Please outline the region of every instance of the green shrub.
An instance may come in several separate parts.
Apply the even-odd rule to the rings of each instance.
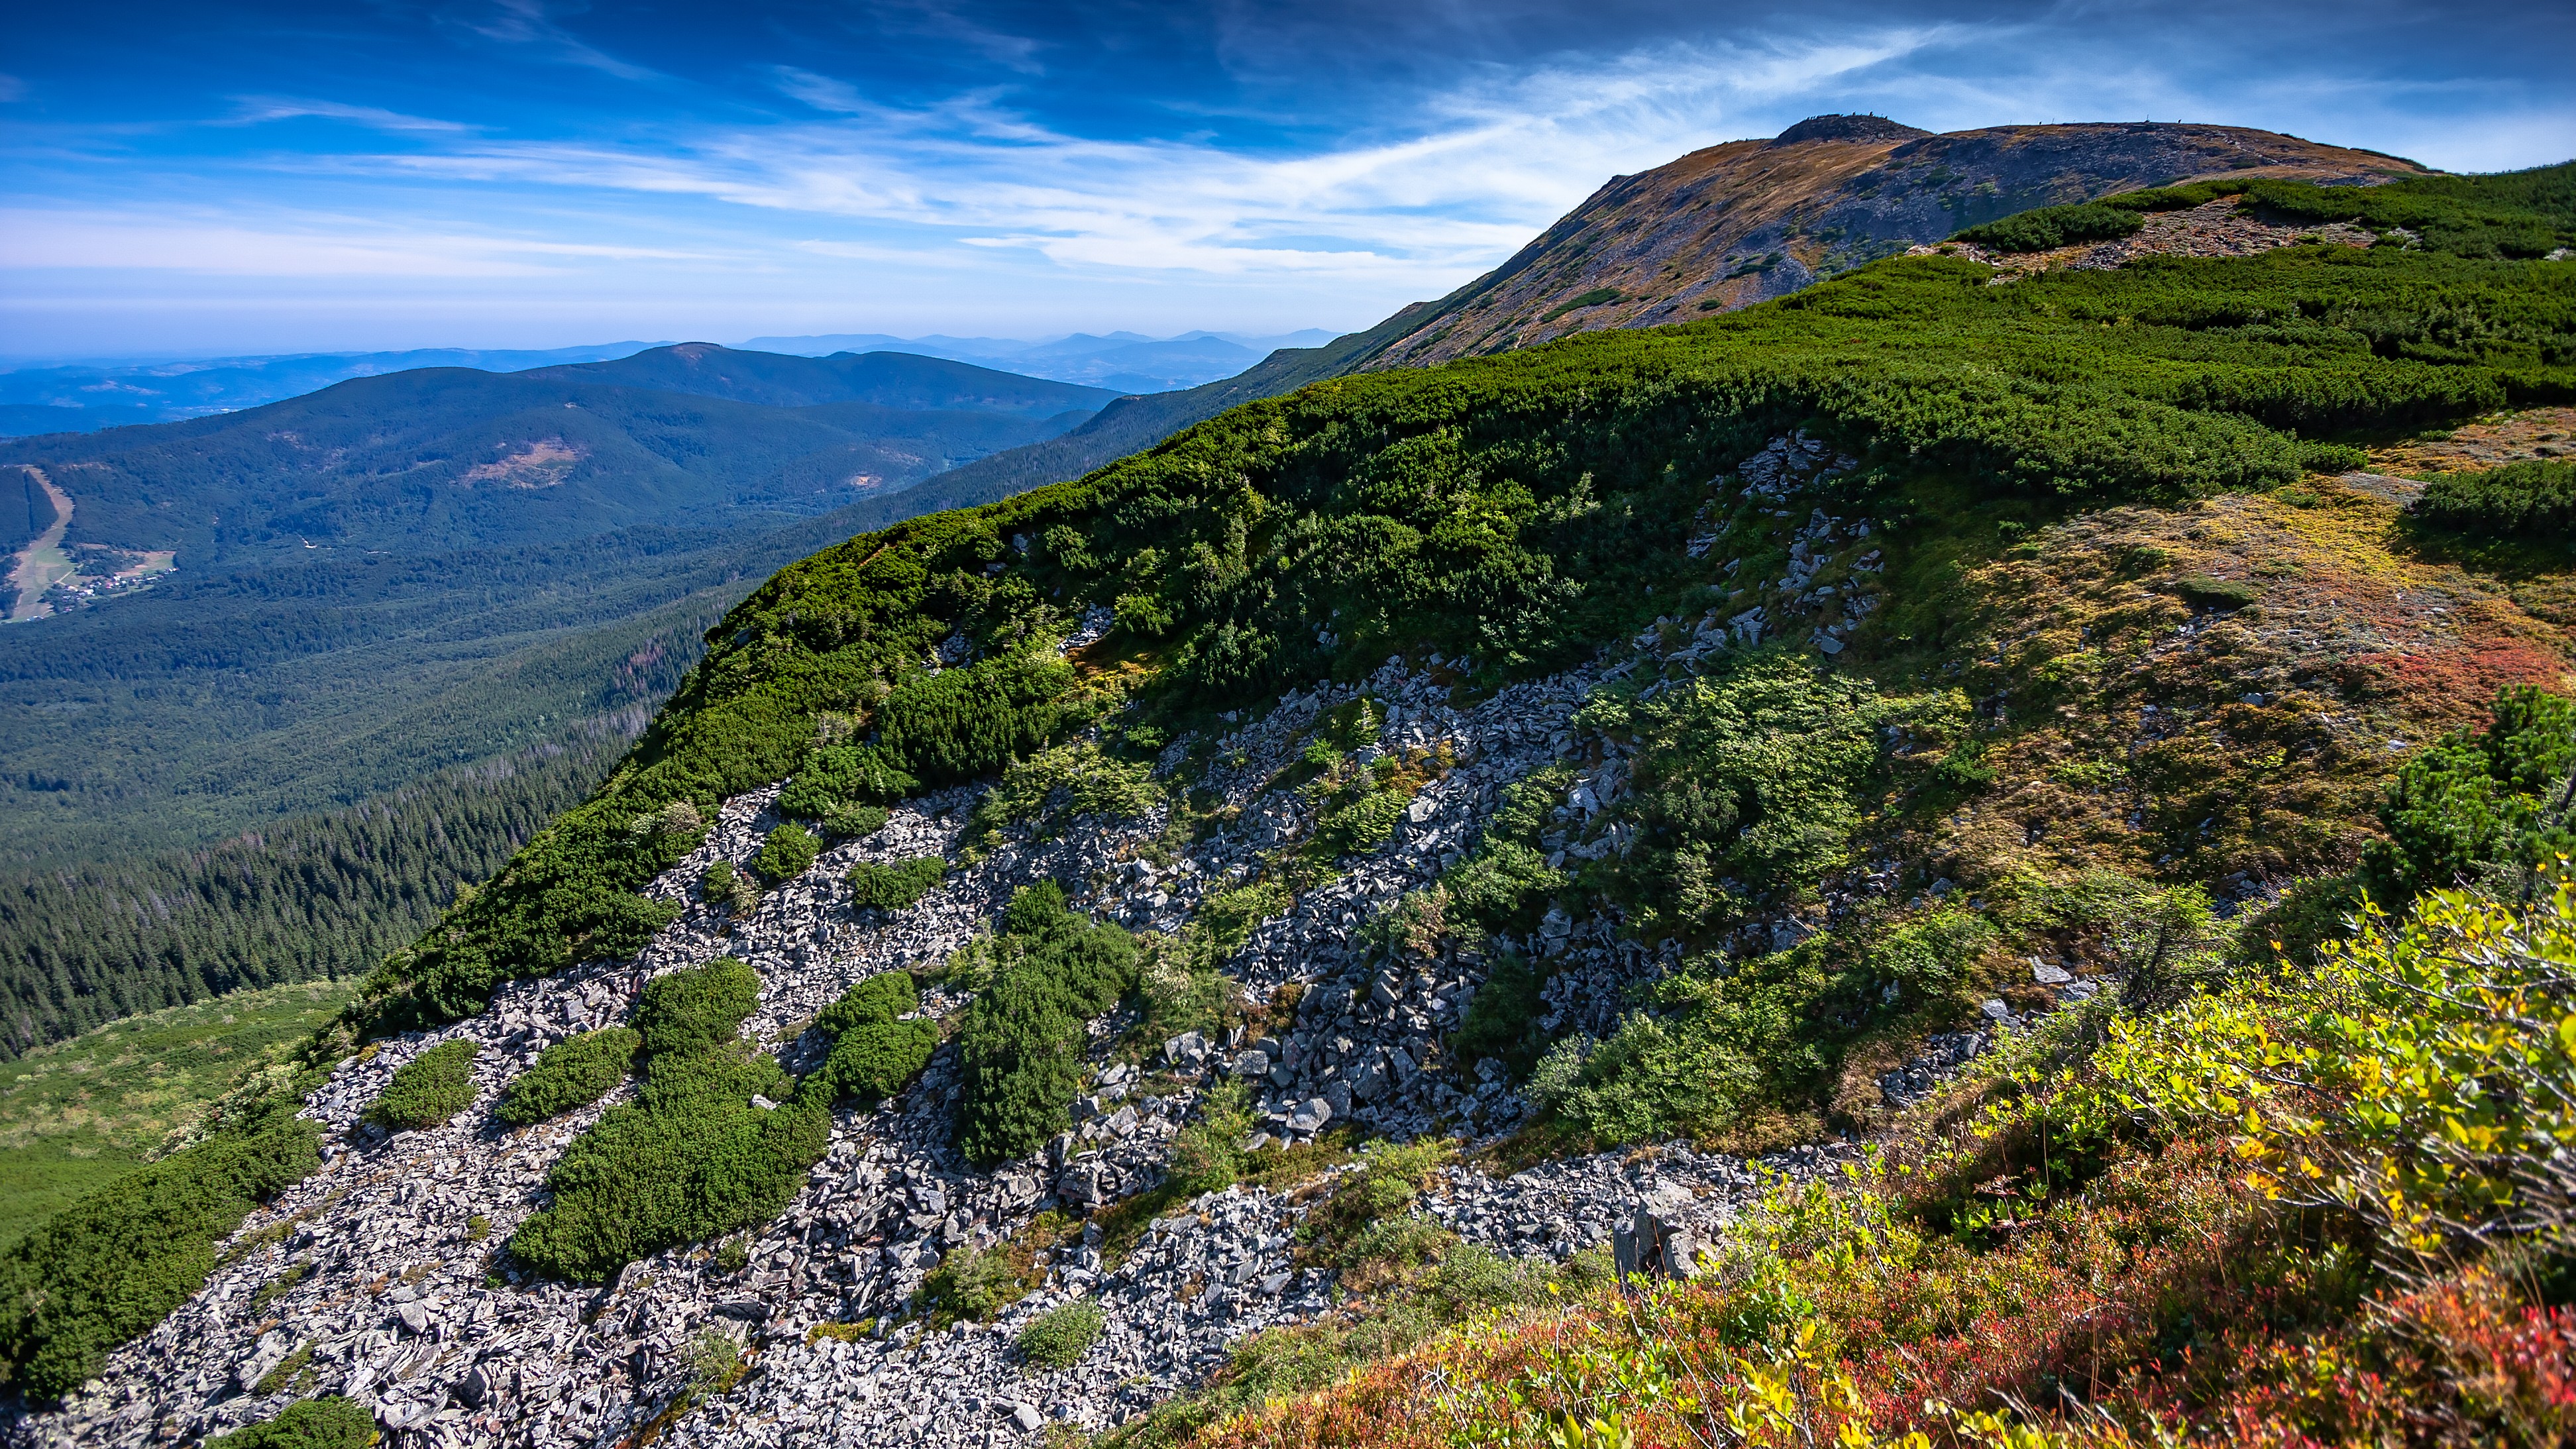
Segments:
[[[848,988],[843,995],[817,1015],[815,1028],[838,1035],[860,1025],[891,1023],[920,1009],[917,985],[907,971],[890,971],[867,977]]]
[[[989,1164],[1026,1154],[1069,1126],[1068,1105],[1080,1086],[1089,1019],[1111,1008],[1136,983],[1135,944],[1126,931],[1110,925],[1090,925],[1067,911],[1062,891],[1050,882],[1021,889],[1003,912],[1006,958],[969,1009],[959,1035],[963,1090],[957,1111],[957,1145],[973,1162]]]
[[[937,1027],[927,1020],[897,1020],[919,1009],[918,992],[909,973],[898,971],[873,976],[853,985],[841,998],[818,1015],[815,1027],[837,1038],[824,1064],[804,1086],[805,1093],[827,1103],[848,1095],[872,1104],[896,1093],[922,1069],[940,1039]]]
[[[1151,763],[1126,763],[1107,756],[1095,743],[1085,742],[1055,747],[1007,766],[1000,781],[977,803],[970,829],[980,846],[995,841],[1003,830],[1022,823],[1031,826],[1039,839],[1049,838],[1067,823],[1080,818],[1127,819],[1141,817],[1161,800],[1163,792],[1153,781]]]
[[[1572,311],[1617,301],[1625,295],[1618,287],[1603,287],[1586,291],[1551,309],[1542,316],[1541,321],[1552,321]]]
[[[883,807],[871,805],[842,805],[832,809],[823,818],[819,829],[825,838],[837,842],[858,840],[874,834],[890,820],[890,812]]]
[[[1440,880],[1450,899],[1450,917],[1489,932],[1523,932],[1535,926],[1544,912],[1549,897],[1566,886],[1568,877],[1548,866],[1542,853],[1519,841],[1493,838],[1491,831],[1485,843],[1471,857],[1446,870]]]
[[[1426,1138],[1407,1144],[1372,1142],[1363,1151],[1359,1168],[1336,1179],[1329,1193],[1311,1210],[1295,1232],[1314,1254],[1332,1262],[1347,1263],[1372,1250],[1371,1230],[1403,1219],[1454,1154],[1454,1147],[1443,1139]]]
[[[2368,468],[2370,460],[2366,451],[2357,447],[2322,442],[2302,441],[2297,444],[2298,459],[2302,468],[2309,472],[2337,474]]]
[[[701,897],[710,903],[728,906],[738,915],[746,916],[757,910],[761,898],[757,883],[748,873],[738,872],[730,862],[720,859],[710,863],[701,875]]]
[[[2423,891],[2466,884],[2524,892],[2531,871],[2565,853],[2576,854],[2576,820],[2571,820],[2571,791],[2576,791],[2576,702],[2523,685],[2499,691],[2490,727],[2475,734],[2463,732],[2418,751],[2399,771],[2378,811],[2386,837],[2366,847],[2359,878],[2372,899],[2394,912]]]
[[[1824,672],[1785,649],[1736,655],[1705,677],[1676,685],[1652,700],[1599,698],[1577,717],[1592,727],[1626,736],[1640,747],[1630,795],[1604,816],[1633,824],[1640,838],[1628,855],[1598,872],[1613,898],[1632,909],[1638,933],[1716,930],[1761,902],[1807,888],[1848,861],[1848,839],[1860,822],[1859,794],[1883,775],[1879,732],[1897,721],[1923,722],[1947,707],[1940,699],[1886,700],[1864,679]]]
[[[800,826],[789,820],[771,831],[752,861],[753,871],[772,884],[781,884],[796,878],[812,865],[820,850],[819,842]]]
[[[937,1025],[925,1020],[863,1024],[841,1034],[818,1074],[833,1100],[849,1096],[871,1106],[895,1094],[921,1072],[940,1041]]]
[[[1015,758],[1042,750],[1061,725],[1061,713],[1055,702],[1072,680],[1072,669],[1059,659],[1032,655],[1008,655],[906,681],[891,693],[879,718],[883,746],[927,784],[947,784],[994,772]]]
[[[1919,1001],[1954,997],[1972,981],[1971,967],[1994,946],[2000,934],[1980,916],[1944,906],[1892,929],[1873,949],[1868,960],[1871,971],[1881,980],[1897,983]]]
[[[98,1374],[109,1352],[152,1326],[199,1289],[216,1262],[215,1243],[235,1229],[251,1208],[318,1170],[319,1125],[295,1116],[301,1098],[283,1093],[248,1109],[221,1134],[142,1167],[52,1217],[0,1253],[0,1351],[13,1386],[35,1402],[51,1401]]]
[[[1096,1301],[1084,1297],[1047,1310],[1022,1328],[1015,1343],[1026,1362],[1043,1369],[1071,1368],[1098,1340],[1106,1329],[1106,1317]]]
[[[735,1040],[740,1024],[757,1008],[761,983],[757,971],[733,958],[720,958],[702,966],[671,972],[653,979],[646,987],[634,1018],[646,1050],[654,1054],[704,1051]]]
[[[2531,544],[2564,545],[2576,539],[2576,461],[2541,460],[2512,464],[2482,473],[2452,473],[2435,478],[2409,509],[2415,517],[2432,526],[2470,536]]]
[[[394,1130],[414,1130],[443,1124],[471,1105],[476,1095],[471,1066],[479,1054],[479,1043],[468,1038],[446,1042],[421,1054],[397,1070],[367,1112],[368,1120]]]
[[[350,1399],[334,1395],[305,1400],[291,1405],[274,1418],[205,1440],[205,1449],[364,1449],[378,1438],[374,1417],[366,1407]]]
[[[1452,1038],[1452,1048],[1461,1060],[1471,1064],[1487,1057],[1501,1062],[1517,1075],[1526,1075],[1548,1043],[1539,1021],[1544,1013],[1541,992],[1545,977],[1516,955],[1505,954],[1494,960],[1484,984],[1478,989]]]
[[[740,1345],[732,1336],[719,1329],[708,1328],[700,1331],[691,1341],[689,1357],[692,1396],[727,1394],[742,1381],[748,1370]]]
[[[1700,958],[1653,988],[1648,1011],[1634,1013],[1598,1044],[1561,1043],[1533,1070],[1529,1092],[1557,1117],[1607,1145],[1744,1129],[1753,1113],[1793,1114],[1816,1106],[1833,1081],[1842,1048],[1871,1023],[1880,998],[1868,964],[1843,960],[1832,937],[1815,937],[1793,949],[1731,966],[1721,958]]]
[[[1008,1259],[999,1252],[968,1246],[952,1250],[926,1276],[913,1297],[914,1306],[929,1317],[935,1329],[959,1321],[984,1321],[1017,1296],[1018,1280]]]
[[[2092,202],[2072,205],[2038,208],[1960,231],[1949,240],[1985,246],[2004,253],[2028,253],[2081,243],[2115,240],[2134,234],[2143,227],[2143,217],[2134,211]]]
[[[1175,1135],[1168,1159],[1168,1181],[1178,1195],[1187,1196],[1221,1190],[1235,1182],[1242,1167],[1241,1143],[1253,1129],[1252,1101],[1248,1084],[1229,1079],[1210,1087],[1199,1099],[1197,1116]]]
[[[510,1084],[495,1114],[507,1123],[525,1126],[596,1101],[626,1077],[643,1040],[640,1032],[619,1026],[576,1035],[547,1047],[532,1065]]]
[[[830,820],[836,812],[889,805],[917,790],[921,783],[886,750],[873,746],[825,745],[814,748],[778,796],[777,807],[784,815]]]
[[[861,862],[851,868],[846,878],[853,889],[853,906],[893,912],[907,908],[940,885],[947,871],[947,862],[940,856],[919,856],[889,863]]]
[[[813,1103],[793,1101],[796,1085],[772,1058],[730,1041],[714,1047],[695,1044],[647,1056],[635,1103],[613,1107],[567,1148],[545,1179],[554,1201],[524,1222],[508,1243],[512,1257],[537,1271],[576,1282],[605,1282],[630,1262],[683,1243],[700,1241],[765,1221],[790,1203],[829,1141],[829,1112]],[[754,1096],[790,1104],[765,1109],[752,1103]]]

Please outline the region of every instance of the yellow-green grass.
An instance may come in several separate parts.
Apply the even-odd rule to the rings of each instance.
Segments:
[[[0,1065],[0,1245],[14,1240],[45,1217],[133,1168],[191,1113],[221,1094],[247,1067],[282,1059],[347,1002],[355,982],[316,981],[241,992],[116,1022]]]

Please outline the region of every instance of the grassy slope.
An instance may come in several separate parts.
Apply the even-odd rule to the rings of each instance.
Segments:
[[[285,1059],[348,1000],[354,983],[318,981],[244,992],[124,1020],[0,1065],[0,1244],[13,1239],[45,1217],[132,1169],[193,1111],[219,1096],[246,1068]]]

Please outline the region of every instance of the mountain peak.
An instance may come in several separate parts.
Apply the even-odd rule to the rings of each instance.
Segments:
[[[1934,134],[1875,114],[1851,113],[1813,116],[1791,126],[1774,138],[1772,144],[1781,145],[1820,140],[1873,141],[1898,141],[1928,136]]]

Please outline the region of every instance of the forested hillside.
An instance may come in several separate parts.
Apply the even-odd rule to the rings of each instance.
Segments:
[[[225,992],[364,973],[453,902],[459,886],[482,881],[561,810],[580,799],[624,745],[621,734],[601,728],[516,755],[436,775],[340,814],[294,818],[202,848],[140,854],[116,862],[0,872],[0,1058],[121,1018],[205,1000]]]

